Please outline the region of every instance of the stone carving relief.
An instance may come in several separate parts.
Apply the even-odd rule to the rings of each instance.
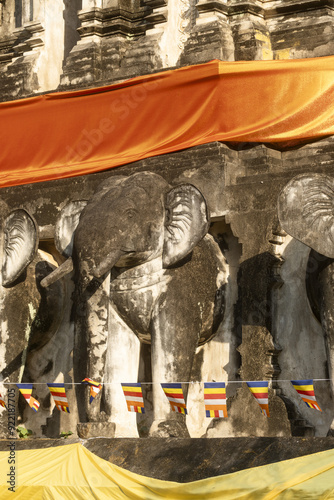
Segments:
[[[168,17],[166,26],[160,28],[162,34],[160,42],[161,54],[164,66],[174,66],[177,62],[184,49],[184,46],[196,21],[196,9],[194,0],[176,0],[173,2],[168,2]]]
[[[74,376],[77,381],[85,377],[104,382],[103,395],[99,394],[93,404],[89,405],[89,395],[79,387],[77,395],[80,423],[91,422],[91,428],[103,420],[120,427],[124,418],[123,404],[119,405],[121,387],[119,382],[137,382],[140,344],[150,346],[146,370],[151,371],[153,398],[153,422],[150,429],[150,436],[189,436],[183,415],[172,413],[160,386],[160,382],[189,382],[197,346],[208,342],[215,334],[222,320],[225,302],[224,290],[227,279],[227,264],[218,246],[208,232],[210,222],[205,199],[199,190],[190,184],[182,184],[172,187],[161,176],[148,172],[143,172],[127,177],[119,176],[111,178],[102,183],[87,204],[70,203],[61,212],[56,231],[56,245],[67,256],[73,244],[72,256],[41,283],[47,287],[65,273],[74,268],[76,314],[74,349]],[[78,220],[78,206],[82,211]],[[183,391],[188,393],[188,384]],[[73,240],[71,234],[71,212]]]
[[[189,34],[189,30],[191,25],[192,11],[192,3],[188,0],[178,0],[178,17],[177,21],[178,29],[178,46],[180,50],[183,50],[185,44],[188,38]]]
[[[303,174],[292,179],[281,192],[278,203],[278,212],[282,228],[292,237],[311,248],[305,274],[306,290],[311,308],[321,324],[324,333],[332,396],[334,394],[333,376],[334,372],[334,322],[333,318],[334,300],[334,254],[333,233],[334,229],[333,220],[334,186],[334,179],[326,175],[318,174],[307,175]],[[334,431],[334,420],[332,422],[328,433],[332,435]]]

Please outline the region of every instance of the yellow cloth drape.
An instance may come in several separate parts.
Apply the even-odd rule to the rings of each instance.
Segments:
[[[216,60],[207,63],[135,78],[119,84],[100,88],[69,92],[54,93],[0,104],[0,187],[81,175],[104,170],[138,160],[214,141],[288,143],[317,139],[334,133],[334,56],[301,60],[222,62]]]
[[[0,469],[1,473],[0,496],[1,500],[13,499],[28,500],[100,500],[111,499],[122,500],[126,499],[147,500],[169,499],[174,500],[209,500],[213,499],[232,500],[271,500],[279,498],[285,500],[317,500],[334,498],[334,450],[327,451],[230,474],[188,483],[179,483],[158,480],[138,475],[116,466],[96,456],[79,444],[72,444],[59,447],[35,450],[17,451],[15,457],[16,493],[9,491],[6,476],[9,471],[8,457],[10,452],[0,452]]]

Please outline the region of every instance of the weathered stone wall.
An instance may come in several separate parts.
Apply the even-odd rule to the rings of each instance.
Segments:
[[[328,382],[316,384],[317,399],[323,411],[322,415],[308,408],[298,398],[288,380],[295,377],[328,378],[325,348],[321,327],[309,307],[303,280],[307,262],[308,248],[277,233],[276,207],[278,195],[282,187],[296,174],[306,172],[332,172],[332,139],[327,139],[292,151],[280,152],[261,145],[243,146],[234,149],[219,143],[205,145],[179,152],[145,160],[110,171],[77,178],[20,186],[2,190],[2,199],[10,209],[24,207],[34,216],[40,228],[41,250],[48,251],[57,259],[57,253],[50,243],[54,235],[54,226],[60,209],[71,200],[88,199],[101,181],[109,177],[143,171],[157,172],[170,183],[190,182],[201,190],[206,197],[212,218],[211,232],[224,250],[230,268],[227,309],[224,322],[217,336],[209,343],[199,348],[193,369],[192,380],[223,379],[231,381],[227,389],[229,418],[210,421],[204,417],[202,391],[199,383],[191,385],[188,398],[189,408],[188,427],[193,437],[252,436],[326,435],[333,413]],[[73,324],[70,318],[70,295],[73,285],[69,278],[63,284],[65,291],[58,292],[65,301],[57,327],[52,330],[51,341],[29,355],[26,374],[31,381],[73,381],[71,358]],[[73,431],[76,421],[74,390],[67,391],[73,410],[72,415],[59,415],[56,409],[52,412],[46,387],[37,386],[36,396],[44,401],[37,420],[27,407],[24,416],[26,426],[40,435],[41,430],[51,437],[70,426]],[[270,419],[265,419],[248,389],[236,380],[273,380],[270,392]],[[141,435],[146,435],[150,422],[150,395],[148,394],[148,413],[137,421]],[[21,357],[18,362],[22,370],[26,360]],[[12,352],[10,346],[6,344],[7,353]],[[14,292],[8,289],[4,295]]]
[[[0,99],[6,100],[52,90],[102,85],[138,75],[150,73],[161,69],[205,62],[215,58],[229,61],[303,58],[330,55],[334,52],[333,31],[333,7],[331,1],[317,0],[275,0],[271,1],[253,0],[172,0],[144,0],[140,1],[116,0],[112,2],[83,0],[50,2],[46,0],[3,0],[0,4],[2,12],[0,23]]]
[[[333,173],[334,148],[332,138],[287,151],[282,151],[258,144],[241,144],[234,146],[215,143],[141,161],[110,171],[83,177],[1,189],[1,222],[12,208],[25,208],[36,218],[40,234],[40,253],[16,287],[1,290],[1,375],[7,381],[22,380],[36,382],[73,381],[72,353],[74,337],[71,311],[74,287],[72,280],[67,277],[47,293],[41,290],[38,283],[49,271],[64,262],[54,245],[55,223],[60,210],[70,201],[89,199],[100,182],[110,177],[144,171],[158,172],[168,183],[191,182],[206,198],[212,220],[211,231],[230,265],[225,319],[216,337],[209,343],[198,349],[191,380],[223,379],[231,382],[227,388],[229,418],[210,421],[204,417],[202,396],[199,384],[190,385],[188,426],[192,437],[326,435],[334,414],[328,382],[316,383],[317,398],[323,410],[322,414],[310,410],[298,398],[288,381],[292,378],[328,378],[327,356],[322,330],[309,305],[304,284],[309,248],[286,235],[278,226],[276,211],[278,194],[285,184],[297,174],[308,172]],[[101,85],[160,70],[204,62],[217,58],[230,61],[280,59],[333,55],[333,2],[323,0],[279,1],[178,0],[108,1],[97,0],[16,2],[5,0],[0,3],[1,15],[0,36],[0,97],[3,101],[32,95],[36,93]],[[39,414],[32,416],[29,408],[20,408],[24,424],[38,435],[57,436],[61,430],[74,430],[78,419],[74,389],[67,390],[72,414],[64,415],[52,409],[47,387],[38,385],[36,396],[41,402]],[[270,380],[270,420],[264,417],[251,394],[240,380]],[[144,418],[128,417],[138,426],[140,435],[147,435],[151,415],[149,410]],[[45,303],[52,305],[56,318],[45,317]],[[142,356],[148,366],[149,352],[143,348]],[[2,414],[2,430],[7,427]],[[20,314],[13,313],[20,303]],[[148,390],[148,409],[152,399]]]

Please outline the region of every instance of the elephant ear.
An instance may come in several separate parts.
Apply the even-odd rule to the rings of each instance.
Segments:
[[[285,187],[280,194],[278,202],[278,213],[282,228],[290,235],[297,239],[326,257],[334,258],[334,179],[328,176],[319,174],[303,175],[293,178]]]
[[[24,209],[20,209],[12,211],[4,222],[4,247],[2,269],[2,283],[4,287],[12,284],[16,281],[33,259],[36,253],[38,244],[38,227],[34,219]]]
[[[68,257],[72,256],[73,249],[73,245],[74,233],[78,225],[81,213],[84,208],[88,202],[83,200],[69,202],[61,211],[59,216],[56,222],[55,229],[55,244],[56,248],[63,256]]]
[[[200,191],[191,184],[182,184],[172,189],[167,193],[165,202],[166,216],[164,236],[163,257],[163,264],[164,268],[171,266],[187,256],[204,236],[208,231],[210,223],[206,202]]]

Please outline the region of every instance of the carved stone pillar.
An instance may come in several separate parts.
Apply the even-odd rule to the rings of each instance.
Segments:
[[[68,57],[61,82],[61,87],[75,86],[108,82],[150,72],[161,67],[153,37],[145,37],[147,30],[165,21],[165,13],[164,9],[166,2],[162,0],[133,0],[84,0],[79,15],[81,25],[78,30],[81,38]]]
[[[327,56],[334,54],[334,28],[333,5],[330,1],[315,0],[311,2],[310,0],[300,0],[297,2],[273,2],[266,10],[267,25],[271,33],[272,43],[275,59],[290,59]]]
[[[242,384],[234,384],[229,390],[227,409],[229,419],[218,419],[210,424],[207,433],[208,437],[238,436],[247,434],[260,436],[291,435],[291,428],[286,407],[282,400],[277,396],[274,385],[279,374],[278,357],[281,348],[277,343],[272,322],[273,309],[272,292],[275,283],[272,275],[273,267],[277,262],[277,258],[270,252],[271,248],[268,239],[271,229],[275,207],[271,207],[271,198],[276,199],[276,194],[271,194],[268,200],[269,184],[266,169],[275,170],[280,157],[269,155],[264,146],[252,148],[257,151],[257,161],[262,163],[256,179],[252,170],[252,161],[251,150],[239,150],[239,165],[241,176],[234,179],[224,188],[227,202],[227,212],[225,219],[242,248],[237,278],[238,292],[238,300],[235,306],[235,328],[233,333],[238,340],[241,362],[239,372]],[[258,405],[244,382],[244,381],[267,380],[269,384],[269,402],[270,418],[263,416]],[[247,407],[247,415],[243,409]]]
[[[168,11],[167,6],[168,0],[144,0],[145,5],[151,9],[151,12],[145,17],[148,28],[153,28],[158,26],[166,22],[168,15]]]
[[[169,1],[164,11],[167,21],[165,24],[161,24],[161,19],[159,24],[155,24],[153,29],[149,31],[150,34],[157,33],[160,37],[159,50],[162,61],[163,67],[172,67],[178,64],[179,58],[183,51],[186,42],[195,24],[196,15],[195,0],[175,0]]]
[[[228,60],[229,61],[234,60],[234,46],[232,34],[228,16],[228,0],[217,0],[213,1],[205,0],[199,0],[196,6],[196,22],[186,43],[181,58],[181,64],[192,64],[200,62],[205,62],[214,59]]]
[[[266,12],[262,0],[253,0],[242,2],[238,0],[232,0],[229,8],[230,20],[235,46],[235,60],[269,60],[273,59],[273,54],[270,35],[266,22],[265,17]]]
[[[132,1],[122,0],[115,1],[89,0],[84,0],[82,9],[79,15],[81,22],[81,26],[79,32],[82,38],[95,36],[104,37],[115,34],[127,37],[133,37],[145,34],[145,27],[142,21],[145,15],[146,8],[141,5],[139,0]]]

